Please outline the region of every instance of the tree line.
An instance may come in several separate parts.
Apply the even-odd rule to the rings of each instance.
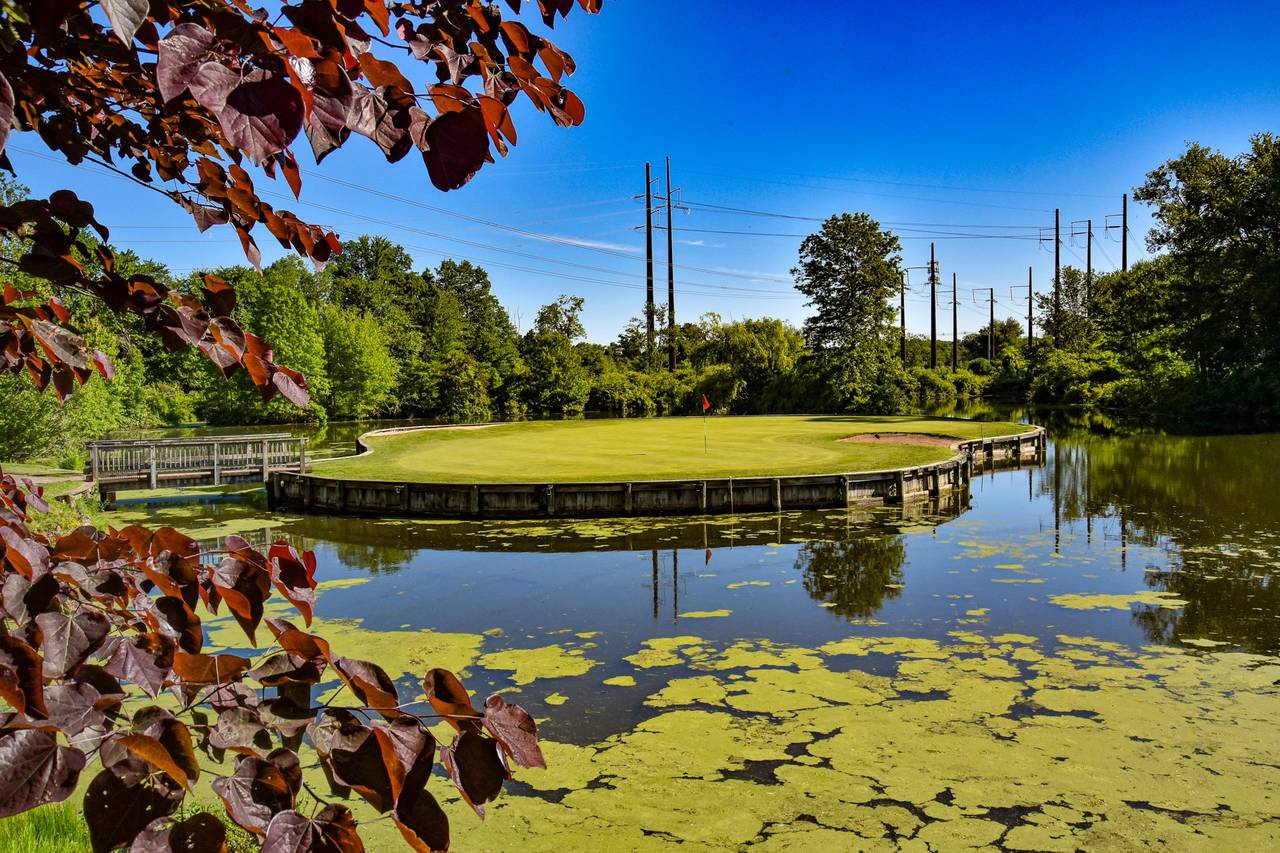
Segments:
[[[227,425],[378,418],[434,418],[460,423],[596,412],[628,417],[694,413],[705,393],[719,413],[898,412],[984,394],[1038,402],[1094,405],[1129,412],[1167,411],[1274,418],[1280,415],[1280,347],[1270,330],[1280,327],[1280,272],[1277,138],[1263,133],[1237,158],[1196,146],[1151,172],[1134,197],[1153,206],[1156,224],[1147,241],[1160,254],[1127,270],[1092,275],[1069,265],[1061,273],[1056,304],[1051,292],[1037,293],[1031,342],[1020,319],[996,320],[990,359],[986,326],[960,339],[958,369],[928,369],[929,339],[910,334],[903,360],[895,301],[903,272],[898,238],[865,213],[835,215],[803,242],[793,274],[812,311],[801,328],[771,317],[727,322],[713,312],[667,331],[663,305],[652,306],[660,331],[654,350],[649,350],[645,317],[633,317],[611,343],[588,342],[582,322],[583,296],[564,295],[540,308],[528,330],[518,331],[483,267],[461,259],[418,270],[407,250],[381,235],[350,239],[321,272],[288,255],[258,272],[242,264],[213,271],[239,294],[232,316],[246,330],[271,343],[277,361],[306,375],[311,402],[301,409],[280,396],[263,405],[256,383],[242,371],[227,383],[214,363],[194,349],[171,351],[132,315],[104,315],[88,300],[66,299],[75,321],[117,366],[112,382],[90,382],[65,406],[37,390],[25,373],[0,376],[0,458],[56,457],[114,429],[202,422]],[[159,262],[118,251],[116,269],[150,276],[179,292],[199,292],[201,279],[175,277]],[[677,359],[675,372],[661,358],[673,333]],[[21,186],[4,183],[6,198],[21,198]]]
[[[245,330],[270,343],[276,361],[304,374],[311,400],[301,409],[282,396],[265,403],[253,380],[243,371],[225,379],[217,365],[194,348],[171,351],[134,316],[104,314],[89,300],[65,297],[72,321],[116,366],[111,382],[89,381],[66,403],[37,389],[28,374],[0,376],[0,459],[73,457],[83,442],[117,429],[205,422],[224,425],[380,418],[432,418],[460,422],[604,412],[627,417],[692,412],[705,392],[721,411],[743,414],[794,410],[807,404],[794,380],[807,350],[801,332],[781,319],[766,318],[727,322],[712,313],[675,328],[679,365],[672,373],[658,351],[648,352],[643,318],[633,318],[612,344],[589,343],[581,318],[585,303],[581,296],[564,295],[540,308],[523,334],[493,292],[487,271],[468,261],[445,260],[435,268],[417,269],[408,251],[383,236],[363,236],[343,242],[341,251],[319,272],[290,255],[257,271],[241,264],[209,271],[234,288],[238,298],[230,316]],[[115,268],[127,275],[146,275],[179,293],[199,293],[203,276],[178,277],[160,263],[127,251],[115,251]],[[16,271],[14,283],[38,293],[47,288],[38,280]],[[2,190],[16,200],[25,189],[8,181]]]
[[[903,273],[899,241],[866,214],[834,216],[802,244],[796,284],[815,310],[803,328],[809,356],[817,361],[839,411],[887,411],[981,393],[1043,403],[1088,405],[1130,414],[1156,414],[1273,424],[1280,416],[1280,271],[1280,137],[1264,132],[1252,137],[1248,150],[1233,156],[1196,144],[1150,172],[1134,197],[1153,208],[1154,227],[1145,239],[1154,256],[1125,270],[1098,274],[1068,266],[1060,272],[1056,301],[1052,292],[1036,293],[1031,334],[1018,319],[995,321],[993,358],[987,359],[987,326],[961,339],[958,369],[927,369],[930,341],[919,335],[908,336],[905,360],[899,352],[901,329],[893,307]]]

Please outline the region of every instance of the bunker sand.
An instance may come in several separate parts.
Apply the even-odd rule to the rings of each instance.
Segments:
[[[955,438],[941,435],[919,434],[895,432],[858,434],[839,439],[843,442],[866,444],[891,444],[915,446],[930,446],[956,448],[960,442]]]

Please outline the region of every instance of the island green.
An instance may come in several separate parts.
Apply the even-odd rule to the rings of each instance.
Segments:
[[[931,463],[951,458],[955,441],[1023,432],[1032,428],[1014,423],[889,416],[759,416],[708,418],[705,428],[701,418],[611,419],[572,421],[535,421],[475,427],[416,430],[370,436],[366,441],[373,452],[317,465],[313,472],[325,477],[414,482],[570,482],[799,475],[884,470]],[[903,434],[945,438],[933,444],[911,444],[897,438]]]

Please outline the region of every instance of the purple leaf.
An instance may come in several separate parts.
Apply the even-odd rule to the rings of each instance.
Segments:
[[[100,4],[110,23],[113,31],[126,46],[131,46],[134,36],[148,16],[150,4],[148,0],[101,0]]]
[[[225,104],[218,114],[224,132],[233,146],[243,149],[253,162],[261,165],[285,148],[297,135],[302,128],[304,107],[300,93],[282,77],[268,75],[264,72],[255,72],[249,75],[227,95]]]
[[[53,734],[35,729],[19,729],[0,732],[0,807],[0,818],[8,817],[42,804],[63,801],[73,792],[86,760],[84,754],[75,749],[59,745]]]
[[[182,95],[196,76],[201,66],[208,58],[214,44],[214,37],[209,31],[193,23],[183,23],[175,27],[159,44],[156,75],[162,99],[167,103]]]

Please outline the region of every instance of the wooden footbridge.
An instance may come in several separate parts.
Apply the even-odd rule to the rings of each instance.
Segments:
[[[153,489],[175,486],[214,485],[249,482],[267,482],[273,472],[306,473],[306,439],[283,433],[271,434],[125,440],[103,440],[89,443],[90,456],[85,477],[95,483],[105,500],[116,491],[134,489]]]

